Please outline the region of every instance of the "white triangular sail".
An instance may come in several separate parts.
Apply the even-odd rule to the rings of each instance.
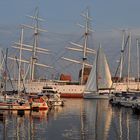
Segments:
[[[112,83],[110,70],[108,65],[106,57],[101,47],[100,46],[97,52],[95,60],[93,64],[93,66],[88,79],[85,89],[85,93],[87,90],[88,92],[97,91],[100,89],[109,89],[111,87]]]
[[[100,47],[99,46],[98,53],[98,60],[96,66],[97,64],[97,72],[96,72],[98,77],[96,77],[98,82],[98,89],[106,89],[110,88],[112,84],[111,75],[108,63],[107,64],[107,60],[102,48]]]
[[[85,91],[89,91],[87,92],[93,91],[97,91],[97,87],[96,76],[96,64],[97,54],[91,70],[88,80],[86,84]]]

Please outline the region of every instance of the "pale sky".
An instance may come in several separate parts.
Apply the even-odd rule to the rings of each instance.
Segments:
[[[1,24],[17,24],[24,20],[23,19],[24,15],[25,15],[33,11],[34,8],[38,6],[40,10],[41,15],[49,22],[47,23],[51,23],[56,24],[52,22],[58,22],[62,24],[64,26],[70,22],[75,22],[75,21],[79,16],[82,11],[88,6],[90,7],[92,17],[93,17],[95,26],[98,27],[109,27],[107,28],[122,26],[127,27],[125,26],[134,27],[139,27],[140,21],[139,17],[140,7],[139,9],[140,1],[138,0],[56,0],[6,0],[0,0],[0,10]]]
[[[39,7],[40,16],[47,20],[43,24],[43,28],[46,28],[48,31],[48,37],[47,39],[49,48],[55,51],[55,54],[59,49],[59,51],[67,45],[69,41],[77,40],[79,35],[81,34],[81,28],[77,27],[76,23],[81,23],[82,19],[80,15],[88,6],[90,10],[90,14],[92,18],[92,25],[94,32],[93,34],[94,46],[93,48],[97,48],[97,43],[101,42],[104,49],[107,54],[109,61],[114,57],[114,61],[109,62],[111,66],[118,58],[121,46],[121,41],[122,35],[120,29],[127,29],[132,32],[132,36],[139,37],[140,33],[140,20],[139,16],[140,10],[140,0],[0,0],[0,46],[5,47],[10,47],[13,41],[17,41],[19,33],[19,25],[23,23],[28,23],[29,20],[27,19],[26,15],[32,15],[35,8]],[[133,40],[133,44],[135,45],[135,40]]]

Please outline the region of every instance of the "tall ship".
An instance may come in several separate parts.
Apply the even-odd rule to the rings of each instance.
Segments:
[[[15,90],[13,91],[23,92],[31,94],[35,94],[41,92],[42,92],[43,88],[49,87],[50,86],[55,90],[56,90],[60,93],[62,97],[74,97],[78,98],[83,97],[83,94],[86,82],[91,69],[92,65],[88,63],[87,58],[87,54],[95,54],[94,50],[87,47],[88,38],[90,34],[92,31],[89,27],[89,22],[91,19],[89,16],[89,12],[88,10],[81,15],[85,18],[85,26],[79,24],[81,27],[85,29],[85,30],[82,37],[83,37],[83,45],[82,45],[72,42],[69,43],[74,46],[76,47],[69,47],[66,49],[74,51],[82,52],[83,55],[82,60],[75,60],[63,57],[62,56],[63,61],[68,61],[82,65],[81,66],[81,68],[79,72],[79,80],[78,82],[74,82],[69,79],[66,75],[62,74],[60,79],[59,80],[55,80],[51,79],[51,80],[42,79],[38,79],[36,76],[36,67],[38,66],[52,69],[53,67],[43,64],[39,63],[38,54],[38,53],[43,54],[49,54],[49,50],[42,48],[39,47],[39,36],[40,32],[46,32],[46,30],[40,29],[39,26],[39,22],[44,20],[38,16],[39,14],[38,9],[35,10],[35,15],[33,16],[27,16],[30,18],[34,21],[34,25],[24,25],[26,24],[21,25],[21,36],[19,42],[15,42],[13,48],[18,49],[19,51],[19,55],[17,56],[11,57],[7,57],[16,63],[18,68],[16,75],[17,74],[18,75],[16,80],[12,80],[12,82],[6,82],[6,90],[9,91]],[[24,38],[24,29],[28,29],[33,31],[33,35],[34,39],[32,43],[34,45],[31,45],[24,43],[25,39]],[[23,59],[23,55],[24,51],[26,51],[30,52],[31,56],[27,59]],[[25,64],[29,66],[23,69],[27,70],[26,71],[26,73],[22,74],[22,70]],[[12,83],[12,86],[9,85]]]
[[[95,52],[93,49],[87,47],[88,43],[89,35],[90,35],[92,31],[89,26],[90,24],[91,17],[89,15],[89,10],[87,9],[83,14],[82,12],[82,16],[85,20],[85,24],[84,26],[79,24],[79,26],[81,26],[85,30],[82,36],[83,42],[83,44],[82,45],[72,42],[70,42],[70,45],[75,47],[67,47],[66,49],[73,51],[76,51],[82,53],[82,55],[83,55],[81,60],[76,60],[64,57],[62,57],[63,61],[67,61],[81,65],[81,68],[79,72],[79,81],[76,82],[72,81],[70,75],[61,74],[59,80],[52,80],[46,81],[42,87],[38,88],[40,90],[37,90],[37,86],[33,86],[34,83],[35,85],[35,82],[31,84],[29,91],[26,91],[30,93],[41,92],[43,86],[43,88],[45,88],[50,86],[55,90],[56,90],[60,93],[61,97],[74,98],[82,98],[84,93],[85,85],[86,82],[91,69],[92,65],[88,63],[87,59],[87,55],[90,54],[92,55],[96,53]]]

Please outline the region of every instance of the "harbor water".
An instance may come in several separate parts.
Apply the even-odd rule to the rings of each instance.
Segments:
[[[37,112],[33,111],[32,112],[28,111],[19,113],[15,111],[0,111],[0,140],[140,140],[140,115],[134,114],[131,108],[126,108],[120,107],[122,108],[111,106],[107,100],[96,100],[90,99],[92,100],[80,99],[65,99],[65,105],[62,107],[55,107],[50,110],[46,111],[41,111]]]

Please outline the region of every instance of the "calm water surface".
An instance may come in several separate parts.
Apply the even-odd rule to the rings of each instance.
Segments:
[[[65,99],[66,101],[64,107],[58,107],[53,109],[49,111],[31,112],[27,112],[22,116],[18,115],[16,111],[11,112],[7,111],[1,111],[0,118],[0,140],[140,140],[140,115],[133,114],[132,110],[128,108],[121,108],[113,107],[109,104],[107,100],[95,100],[73,99]]]

